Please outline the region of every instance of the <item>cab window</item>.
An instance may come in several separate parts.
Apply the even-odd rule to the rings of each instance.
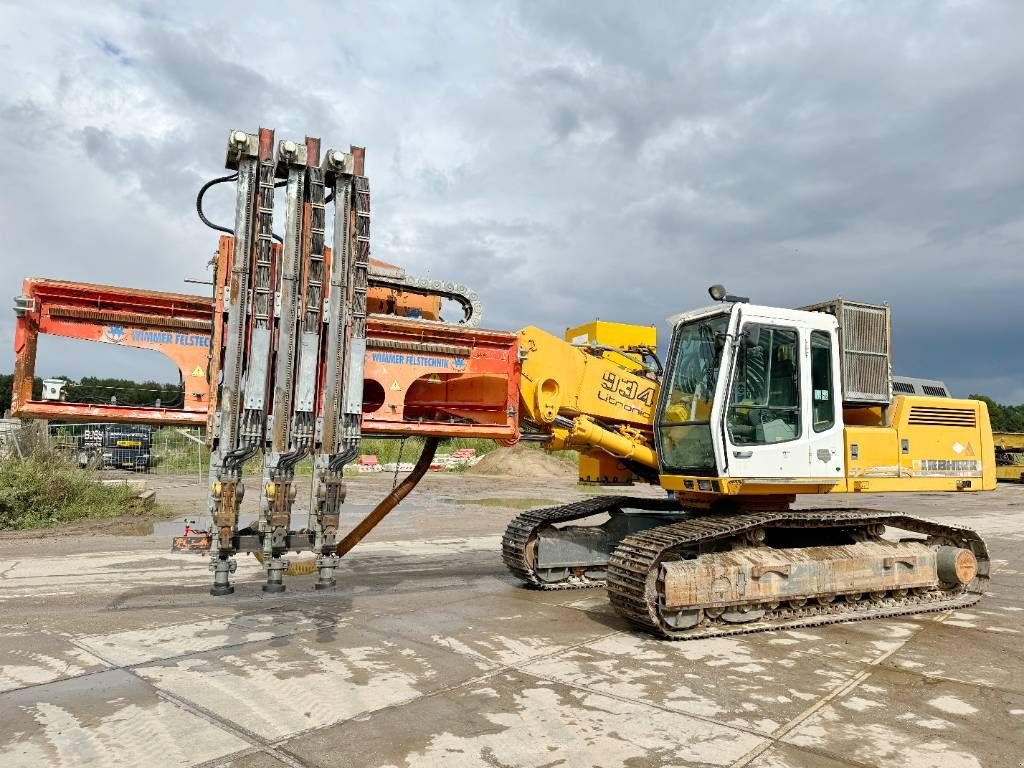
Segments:
[[[830,334],[823,331],[812,331],[810,343],[810,354],[812,397],[812,414],[813,428],[815,432],[822,432],[831,428],[835,423],[834,396],[832,377],[832,347]]]
[[[797,329],[756,324],[747,324],[741,333],[727,416],[727,428],[733,445],[758,445],[780,443],[798,438],[801,433],[799,351],[799,337]]]
[[[656,429],[662,471],[668,473],[709,475],[715,473],[715,458],[710,421],[730,316],[724,313],[683,324],[674,329],[668,368],[659,406],[660,417]]]

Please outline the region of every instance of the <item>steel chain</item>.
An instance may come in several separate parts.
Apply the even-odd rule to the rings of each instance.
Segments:
[[[403,436],[400,443],[400,447],[398,457],[395,463],[392,490],[396,489],[398,482],[398,477],[407,436]]]

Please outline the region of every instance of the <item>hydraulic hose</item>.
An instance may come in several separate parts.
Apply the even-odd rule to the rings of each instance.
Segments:
[[[197,195],[196,202],[196,210],[199,217],[203,223],[212,229],[231,235],[235,235],[234,230],[214,223],[207,218],[203,210],[203,199],[207,191],[214,185],[231,181],[236,181],[238,178],[238,173],[236,172],[225,176],[212,179],[204,184],[200,189]],[[272,237],[278,242],[283,243],[283,238],[276,233],[272,233]],[[282,186],[287,182],[274,183],[275,188]]]
[[[236,172],[228,175],[212,179],[204,184],[200,189],[197,195],[196,202],[196,210],[199,217],[203,223],[212,229],[232,235],[234,234],[234,230],[228,228],[211,222],[205,215],[203,209],[203,199],[206,192],[214,185],[230,181],[234,181],[238,179],[238,173]]]

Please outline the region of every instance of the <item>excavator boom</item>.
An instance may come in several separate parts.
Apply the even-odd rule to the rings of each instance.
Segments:
[[[657,361],[655,331],[649,327],[597,322],[567,331],[564,341],[532,325],[519,331],[521,422],[548,437],[547,447],[552,450],[573,449],[580,453],[580,482],[603,485],[630,485],[636,478],[655,481],[659,461],[652,447],[654,408],[658,398],[660,365],[649,361]]]

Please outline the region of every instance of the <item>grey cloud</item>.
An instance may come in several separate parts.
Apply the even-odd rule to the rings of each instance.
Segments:
[[[366,144],[374,196],[374,255],[416,271],[468,283],[485,299],[487,324],[504,329],[537,323],[555,332],[595,317],[647,324],[706,301],[705,286],[720,281],[763,302],[795,306],[838,295],[893,303],[898,371],[946,379],[961,394],[973,389],[1024,401],[1024,364],[1016,331],[1024,322],[1024,144],[1024,49],[1018,43],[1024,8],[1013,2],[959,3],[899,3],[620,3],[376,4],[357,8],[310,4],[285,17],[278,6],[258,2],[244,13],[199,3],[129,5],[81,24],[79,60],[69,65],[48,37],[49,63],[35,63],[36,89],[9,82],[0,89],[0,136],[7,148],[0,169],[8,181],[29,165],[35,176],[0,193],[0,218],[17,256],[0,262],[0,280],[13,288],[26,271],[180,291],[182,276],[199,276],[216,240],[191,214],[197,185],[221,171],[226,130],[269,125],[283,135],[319,134],[328,145]],[[119,124],[74,99],[85,88],[102,101],[125,92],[168,125]],[[209,214],[230,221],[230,193],[210,193]],[[60,359],[86,372],[90,356],[69,352]],[[10,318],[0,320],[0,342],[9,345]],[[56,96],[49,102],[39,93],[50,84]],[[37,136],[60,151],[42,152]]]

